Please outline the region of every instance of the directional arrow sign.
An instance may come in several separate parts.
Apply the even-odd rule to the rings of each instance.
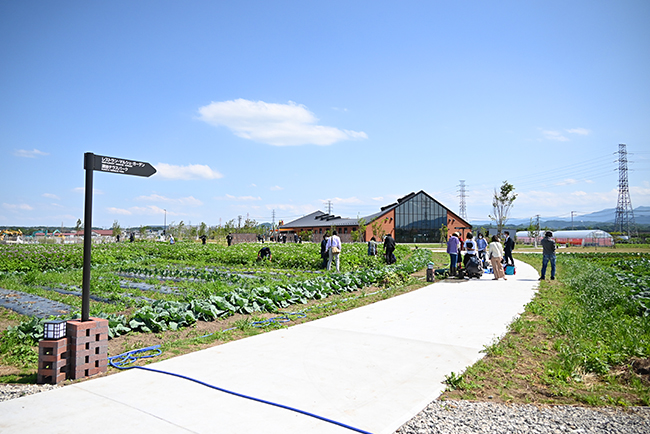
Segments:
[[[85,189],[84,232],[84,256],[82,290],[82,321],[89,321],[90,299],[91,258],[92,242],[92,203],[93,181],[93,172],[98,171],[109,172],[113,173],[148,177],[156,173],[156,169],[148,163],[98,155],[89,152],[84,154],[84,167],[86,176]]]
[[[156,173],[156,169],[150,164],[146,162],[142,162],[98,155],[93,155],[93,170],[114,173],[148,177]]]

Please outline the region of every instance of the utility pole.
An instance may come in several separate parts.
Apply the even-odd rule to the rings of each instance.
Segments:
[[[576,213],[575,211],[571,211],[571,218],[572,230],[574,230],[574,216]]]
[[[459,189],[459,196],[460,200],[459,211],[459,215],[462,219],[467,220],[466,204],[466,200],[467,194],[466,196],[465,182],[464,180],[460,180]]]
[[[534,217],[536,217],[536,235],[534,241],[534,245],[536,249],[537,247],[538,238],[540,237],[540,230],[541,232],[540,223],[540,215],[538,214]]]

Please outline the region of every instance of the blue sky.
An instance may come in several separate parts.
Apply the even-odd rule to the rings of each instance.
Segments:
[[[459,209],[459,180],[465,180],[469,220],[488,220],[493,192],[505,179],[514,184],[518,196],[511,214],[516,218],[566,216],[616,207],[618,178],[616,154],[619,143],[627,143],[632,206],[650,206],[650,1],[462,1],[329,1],[325,2],[283,1],[0,1],[0,181],[0,225],[72,226],[83,217],[84,152],[149,162],[159,170],[151,179],[94,172],[93,226],[110,227],[116,219],[122,227],[159,224],[175,222],[216,225],[246,215],[260,222],[288,221],[332,204],[333,213],[346,217],[369,215],[411,191],[424,190],[454,211]]]

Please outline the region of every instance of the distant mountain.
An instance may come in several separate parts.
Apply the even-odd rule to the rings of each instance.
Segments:
[[[614,224],[616,216],[616,208],[610,208],[599,211],[574,217],[573,221],[575,226],[596,226],[603,223]],[[540,224],[551,229],[564,228],[570,225],[572,219],[563,217],[548,217],[550,218],[540,220]],[[634,214],[635,222],[640,225],[646,225],[650,224],[650,207],[646,206],[639,206],[633,210]],[[531,219],[510,218],[506,225],[510,227],[523,226],[528,226]],[[474,226],[488,226],[494,223],[489,220],[473,220],[469,222]]]

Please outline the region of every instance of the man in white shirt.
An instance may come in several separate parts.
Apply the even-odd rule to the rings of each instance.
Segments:
[[[340,266],[340,260],[339,256],[341,251],[341,241],[337,234],[338,233],[334,230],[332,234],[327,241],[326,249],[329,251],[329,258],[327,266],[327,270],[330,271],[333,258],[336,262],[336,271],[339,272]]]

